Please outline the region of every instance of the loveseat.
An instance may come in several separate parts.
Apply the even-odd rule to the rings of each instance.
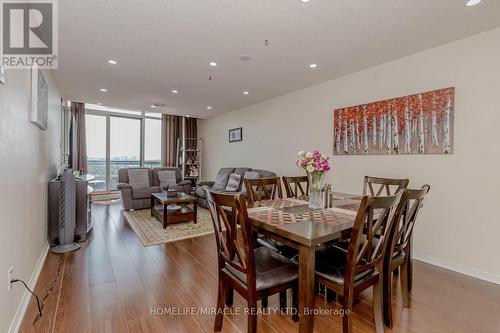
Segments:
[[[204,186],[207,186],[211,190],[218,193],[235,194],[243,193],[245,195],[243,187],[243,180],[245,177],[245,172],[254,173],[252,174],[258,178],[264,178],[275,177],[278,175],[274,172],[265,170],[248,168],[249,167],[226,167],[220,169],[217,174],[216,180],[220,180],[227,175],[227,179],[224,185],[224,187],[226,186],[228,181],[231,174],[235,174],[240,176],[241,178],[237,189],[233,191],[229,191],[221,188],[217,189],[213,189],[215,181],[205,181],[199,182],[196,186],[195,195],[196,193],[198,205],[205,208],[208,208],[206,194],[203,189]]]
[[[174,171],[176,185],[170,185],[169,187],[175,189],[180,192],[191,193],[191,182],[186,180],[182,180],[182,176],[178,167],[172,167],[144,168],[136,167],[134,168],[123,168],[118,170],[118,182],[117,187],[121,194],[121,201],[122,205],[125,210],[150,208],[151,204],[151,194],[160,192],[160,180],[158,174],[161,171]],[[146,170],[148,177],[148,183],[146,186],[134,187],[129,181],[129,170]]]

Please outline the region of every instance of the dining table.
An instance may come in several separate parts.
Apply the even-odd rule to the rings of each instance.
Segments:
[[[298,262],[299,304],[298,312],[299,316],[299,333],[313,332],[315,301],[315,254],[317,250],[336,240],[349,235],[354,223],[358,209],[362,199],[361,195],[333,192],[333,199],[329,208],[319,209],[309,209],[307,197],[289,198],[257,201],[248,205],[248,217],[253,229],[258,233],[273,239],[298,250],[299,256]]]

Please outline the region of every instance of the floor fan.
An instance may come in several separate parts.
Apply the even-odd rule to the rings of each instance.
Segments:
[[[53,253],[65,253],[74,251],[80,248],[80,245],[74,243],[74,239],[76,223],[76,181],[75,181],[72,169],[68,168],[63,171],[61,179],[61,183],[59,195],[59,245],[51,249]]]

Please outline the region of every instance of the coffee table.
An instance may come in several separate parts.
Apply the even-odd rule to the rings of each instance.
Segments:
[[[156,217],[159,221],[163,223],[164,230],[168,224],[193,221],[196,225],[197,221],[197,198],[179,191],[176,196],[171,197],[167,197],[167,195],[162,193],[155,193],[151,194],[151,216]],[[168,206],[173,204],[181,206],[181,208],[176,210],[167,209]],[[192,209],[186,205],[190,203],[194,205]]]

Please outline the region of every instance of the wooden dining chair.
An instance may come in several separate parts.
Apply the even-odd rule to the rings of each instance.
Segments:
[[[384,195],[390,196],[392,195],[401,189],[406,189],[409,183],[409,179],[396,179],[375,177],[369,176],[365,176],[364,178],[363,195],[379,196]]]
[[[257,201],[264,200],[273,200],[277,198],[282,198],[281,182],[279,177],[269,177],[271,178],[244,179],[244,183],[248,201],[249,203],[253,203]]]
[[[367,288],[373,287],[373,307],[376,333],[384,332],[382,289],[383,285],[383,270],[387,245],[395,226],[401,215],[407,195],[407,190],[399,190],[396,195],[384,197],[366,196],[362,199],[353,227],[347,250],[334,246],[327,248],[316,253],[316,281],[341,296],[343,309],[346,313],[343,317],[343,333],[352,333],[352,314],[354,297]]]
[[[419,212],[423,205],[423,201],[430,189],[430,185],[425,185],[420,189],[408,189],[408,195],[403,210],[401,218],[396,225],[394,232],[387,250],[384,271],[384,310],[384,320],[387,326],[392,328],[393,324],[392,315],[392,274],[397,268],[401,267],[400,278],[403,306],[410,307],[410,295],[412,280],[412,251],[411,246],[413,230],[418,217]]]
[[[247,332],[255,333],[257,324],[256,311],[257,301],[263,298],[277,293],[284,292],[288,289],[293,289],[293,304],[292,308],[297,309],[298,303],[297,297],[298,279],[298,267],[288,259],[264,247],[255,248],[251,226],[248,220],[246,201],[242,195],[229,195],[214,193],[205,188],[207,195],[207,200],[214,228],[218,254],[218,287],[217,310],[214,331],[220,331],[222,327],[225,305],[227,298],[227,293],[234,290],[247,300],[248,308],[248,317]],[[280,308],[284,309],[286,305],[286,298],[280,297]],[[296,311],[292,311],[294,321],[298,320]],[[238,229],[241,229],[241,237],[238,237]],[[238,223],[241,228],[237,228]]]
[[[301,196],[307,196],[309,193],[309,181],[307,176],[295,176],[291,177],[283,176],[282,179],[285,188],[286,194],[288,198],[297,198]],[[303,183],[305,187],[305,191],[302,185]]]

